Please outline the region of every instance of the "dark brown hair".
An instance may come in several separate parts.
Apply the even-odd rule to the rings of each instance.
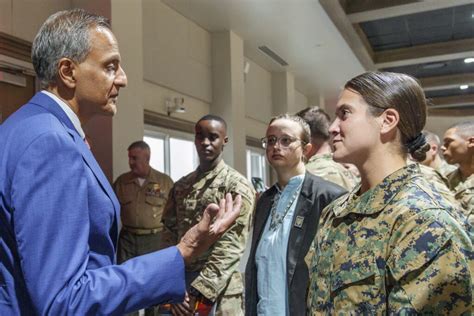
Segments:
[[[426,143],[422,131],[426,121],[427,104],[423,90],[414,78],[406,74],[386,72],[367,72],[352,79],[346,83],[345,88],[360,94],[369,106],[369,112],[375,116],[381,115],[386,109],[390,108],[394,109],[399,113],[400,119],[398,124],[398,128],[401,132],[402,152],[411,154],[413,158],[419,161],[423,161],[426,157],[426,152],[430,149],[430,145]]]

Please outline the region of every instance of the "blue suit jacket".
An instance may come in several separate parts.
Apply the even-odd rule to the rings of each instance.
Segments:
[[[54,100],[42,93],[38,93],[0,126],[0,315],[45,315],[110,315],[121,314],[158,303],[183,301],[184,293],[184,263],[176,247],[132,259],[121,265],[115,265],[115,253],[118,233],[119,205],[111,187],[96,161],[64,112]]]

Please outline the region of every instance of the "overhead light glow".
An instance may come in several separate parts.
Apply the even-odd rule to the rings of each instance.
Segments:
[[[467,85],[460,85],[459,89],[460,88],[462,90],[468,89],[469,86]]]
[[[465,58],[464,61],[466,63],[473,63],[474,61],[474,57],[470,57],[472,58]]]

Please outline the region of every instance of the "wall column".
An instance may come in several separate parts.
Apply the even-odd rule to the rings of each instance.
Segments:
[[[117,178],[120,174],[129,170],[128,161],[127,148],[132,142],[143,139],[144,129],[144,121],[143,106],[144,102],[143,91],[143,49],[142,40],[143,36],[142,23],[142,0],[111,0],[111,12],[112,28],[117,38],[122,60],[121,64],[127,75],[128,81],[127,87],[121,89],[117,107],[118,109],[117,114],[114,116],[112,124],[113,164],[113,179]]]
[[[223,32],[217,32],[212,34],[212,72],[213,76],[212,85],[213,96],[210,109],[212,114],[218,115],[224,118],[228,125],[228,129],[229,143],[224,150],[224,159],[226,163],[245,175],[246,173],[246,143],[245,120],[245,96],[243,66],[244,62],[243,41],[241,38],[231,31],[225,31]]]
[[[273,115],[278,115],[286,113],[290,113],[294,114],[297,111],[295,103],[295,98],[294,77],[291,73],[287,72],[278,72],[276,73],[272,73],[272,95],[273,111]]]

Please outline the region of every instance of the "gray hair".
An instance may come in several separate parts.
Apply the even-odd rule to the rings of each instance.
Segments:
[[[68,58],[77,63],[80,63],[85,60],[91,49],[90,36],[90,29],[97,27],[102,27],[110,29],[110,23],[108,19],[104,17],[89,13],[81,9],[75,9],[71,10],[61,11],[52,15],[44,22],[34,40],[32,47],[32,60],[35,71],[41,84],[42,88],[46,88],[49,84],[56,82],[59,60],[62,58]]]

